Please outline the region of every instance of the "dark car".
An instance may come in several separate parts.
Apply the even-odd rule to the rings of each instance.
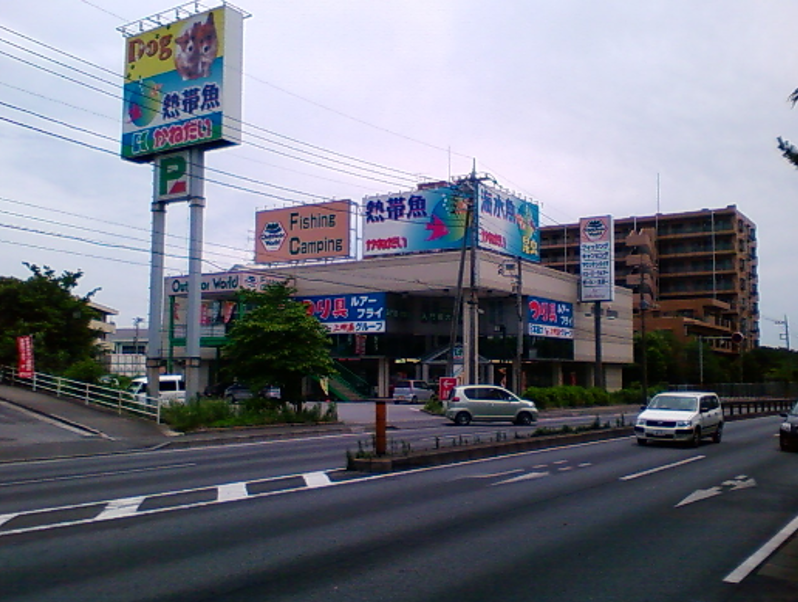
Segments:
[[[242,383],[233,383],[224,390],[224,399],[230,403],[237,403],[241,401],[255,397],[276,399],[280,399],[281,395],[281,388],[272,386],[266,386],[255,392]]]
[[[780,427],[779,437],[780,441],[780,446],[783,451],[794,450],[798,449],[798,403],[797,401],[788,414],[787,412],[780,415],[784,420]]]
[[[240,383],[234,383],[225,388],[223,395],[224,400],[234,404],[244,400],[252,398],[254,395],[252,391],[246,386]]]

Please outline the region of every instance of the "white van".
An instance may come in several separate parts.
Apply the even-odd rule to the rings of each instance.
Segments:
[[[186,394],[186,388],[185,381],[182,375],[169,375],[165,374],[159,376],[159,396],[162,402],[185,402]],[[135,399],[141,403],[150,403],[154,400],[148,397],[146,377],[140,377],[133,379],[128,389]]]

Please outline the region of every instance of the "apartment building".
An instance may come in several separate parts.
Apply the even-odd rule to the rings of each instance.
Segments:
[[[723,208],[615,219],[615,283],[634,290],[634,330],[671,330],[683,342],[701,336],[718,352],[735,354],[759,345],[759,301],[756,227],[734,204]],[[541,261],[543,265],[573,274],[579,274],[579,223],[541,227]]]

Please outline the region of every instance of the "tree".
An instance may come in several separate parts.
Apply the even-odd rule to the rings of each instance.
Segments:
[[[782,153],[782,154],[794,167],[798,168],[798,149],[790,142],[778,136],[777,141],[777,146]],[[793,108],[798,101],[798,88],[792,92],[788,98],[788,100]]]
[[[301,403],[301,381],[304,376],[326,377],[335,373],[334,364],[329,352],[331,341],[327,329],[314,317],[308,314],[305,305],[290,298],[297,291],[284,283],[270,284],[264,292],[242,291],[238,299],[246,305],[244,315],[238,319],[228,334],[228,341],[224,350],[228,373],[255,390],[270,385],[282,387],[284,397],[292,401]]]
[[[7,365],[16,365],[16,337],[30,334],[33,338],[34,356],[37,371],[59,374],[75,363],[92,358],[96,351],[97,333],[88,326],[95,313],[87,304],[95,290],[83,297],[77,297],[73,292],[83,274],[79,271],[75,272],[64,271],[59,277],[51,268],[23,263],[33,274],[26,280],[10,277],[0,277],[0,363]]]

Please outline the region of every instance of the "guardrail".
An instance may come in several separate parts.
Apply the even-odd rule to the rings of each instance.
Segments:
[[[38,372],[33,373],[32,379],[20,377],[16,368],[10,367],[0,367],[1,381],[17,386],[23,386],[29,388],[33,391],[43,391],[61,397],[79,400],[87,404],[93,404],[116,410],[120,415],[124,412],[161,422],[161,403],[159,399],[144,395],[144,402],[127,391],[93,384]]]
[[[725,418],[733,419],[745,416],[770,415],[789,411],[796,404],[796,399],[790,398],[721,398],[722,405]]]

